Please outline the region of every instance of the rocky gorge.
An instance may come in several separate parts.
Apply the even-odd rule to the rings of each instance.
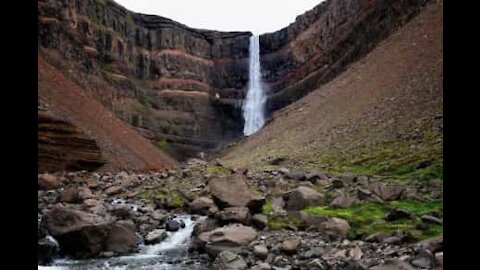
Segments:
[[[245,98],[249,79],[249,32],[224,32],[194,29],[163,17],[134,13],[109,0],[38,0],[38,15],[38,269],[268,269],[443,269],[443,100],[442,39],[443,1],[405,0],[327,0],[299,17],[289,27],[259,36],[261,71],[267,97],[266,110],[268,119],[264,127],[252,136],[243,137],[242,104]]]
[[[243,120],[241,111],[248,80],[248,53],[250,32],[222,32],[194,29],[163,17],[133,13],[110,0],[75,1],[71,0],[40,0],[38,4],[38,44],[40,56],[56,69],[69,70],[67,77],[107,108],[159,148],[180,160],[204,152],[208,153],[228,144],[242,136]],[[300,16],[289,26],[276,32],[260,35],[260,59],[268,96],[266,113],[269,115],[299,99],[333,78],[371,50],[380,41],[417,14],[428,1],[420,0],[410,1],[331,0],[322,2],[312,10]]]

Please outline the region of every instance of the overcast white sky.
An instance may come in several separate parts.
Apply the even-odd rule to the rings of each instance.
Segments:
[[[277,31],[293,22],[297,16],[314,7],[324,0],[114,0],[118,3],[133,11],[148,14],[154,14],[169,18],[191,27],[213,30],[230,31],[250,31],[256,34],[260,34]]]

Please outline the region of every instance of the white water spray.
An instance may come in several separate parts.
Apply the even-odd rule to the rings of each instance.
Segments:
[[[249,80],[247,94],[243,107],[243,114],[245,122],[243,133],[248,136],[258,131],[265,123],[264,112],[265,108],[266,96],[262,85],[261,78],[260,53],[259,36],[255,35],[250,36],[249,53]]]

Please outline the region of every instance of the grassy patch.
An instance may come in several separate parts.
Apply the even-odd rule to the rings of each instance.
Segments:
[[[271,201],[266,201],[264,205],[263,204],[262,213],[267,216],[268,216],[273,214],[274,212],[273,206]]]
[[[270,230],[277,230],[292,229],[300,227],[302,225],[302,221],[299,218],[288,215],[284,216],[281,216],[269,215],[267,225]]]
[[[389,207],[396,207],[408,209],[418,217],[438,210],[443,207],[443,203],[439,202],[423,203],[406,200],[402,201],[396,201],[383,204],[379,203],[362,203],[354,205],[350,208],[340,209],[332,208],[325,206],[309,207],[303,211],[309,214],[316,215],[342,218],[348,221],[351,227],[349,237],[354,238],[357,236],[363,236],[379,232],[391,233],[398,231],[411,232],[416,238],[421,239],[438,235],[443,233],[443,226],[439,225],[423,225],[425,226],[420,233],[415,232],[421,223],[420,219],[412,220],[400,220],[393,222],[387,222],[384,219]]]

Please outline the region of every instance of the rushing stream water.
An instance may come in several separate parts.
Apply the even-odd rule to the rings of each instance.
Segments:
[[[249,80],[247,93],[243,107],[243,114],[245,122],[243,133],[248,136],[256,132],[264,125],[265,121],[264,113],[265,109],[266,97],[261,78],[260,53],[259,36],[255,35],[250,36],[249,54]]]
[[[139,249],[139,253],[126,256],[98,259],[79,260],[63,259],[55,260],[52,266],[38,266],[38,269],[53,270],[123,270],[131,269],[158,270],[203,270],[208,269],[208,263],[204,257],[189,250],[191,246],[191,237],[195,224],[203,218],[194,219],[192,216],[180,216],[175,219],[181,220],[185,223],[185,227],[175,232],[168,232],[167,238],[160,243],[153,245],[141,245]]]

